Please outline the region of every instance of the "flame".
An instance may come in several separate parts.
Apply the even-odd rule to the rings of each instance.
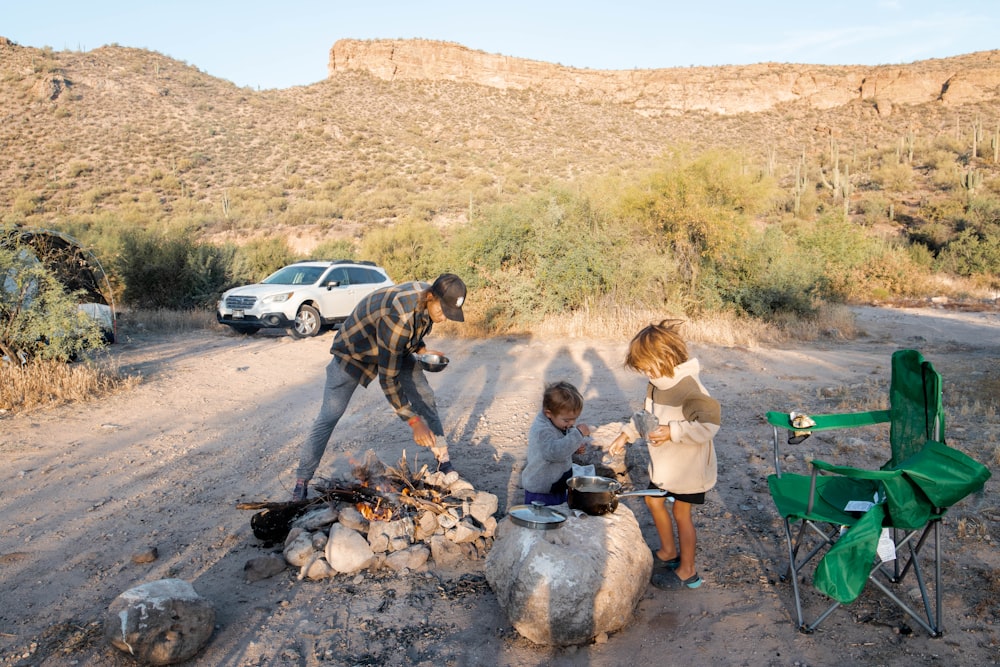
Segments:
[[[383,507],[382,499],[378,499],[374,507],[368,502],[359,502],[354,506],[368,521],[388,521],[392,519],[394,514],[392,507],[387,504]]]

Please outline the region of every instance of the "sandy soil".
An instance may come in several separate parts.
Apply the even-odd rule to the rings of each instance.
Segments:
[[[124,369],[145,377],[138,389],[97,404],[64,406],[0,420],[0,513],[6,525],[0,537],[0,665],[129,665],[133,661],[102,641],[100,626],[109,603],[126,588],[166,576],[186,579],[217,606],[217,631],[192,665],[621,665],[625,664],[876,665],[997,664],[1000,660],[1000,600],[996,480],[951,510],[945,523],[945,636],[933,639],[868,591],[851,608],[839,610],[812,636],[796,631],[790,588],[780,581],[784,549],[781,525],[765,487],[770,463],[770,430],[761,416],[771,409],[817,412],[868,408],[886,387],[890,352],[901,347],[920,348],[945,377],[951,444],[992,465],[997,458],[1000,315],[953,310],[858,308],[859,338],[830,337],[781,349],[691,346],[703,364],[703,381],[723,405],[724,426],[717,441],[721,481],[697,515],[700,571],[707,584],[678,594],[648,588],[630,625],[601,643],[566,649],[536,647],[513,631],[483,577],[483,561],[471,561],[465,572],[368,573],[318,582],[298,581],[294,569],[250,584],[242,577],[246,561],[277,550],[256,540],[238,502],[287,499],[298,446],[318,406],[331,334],[304,341],[266,334],[248,338],[217,331],[163,338],[133,337],[114,348]],[[477,487],[499,494],[501,511],[524,500],[518,484],[528,426],[537,409],[543,382],[566,378],[585,390],[585,422],[603,424],[623,420],[640,405],[644,380],[621,367],[625,340],[436,339],[434,346],[450,355],[453,364],[434,378],[457,469]],[[377,386],[358,393],[335,435],[318,474],[342,478],[352,457],[372,448],[385,463],[416,452],[408,431],[393,415]],[[886,457],[884,436],[875,454],[864,441],[816,436],[801,444],[800,455],[875,466]],[[653,546],[657,537],[640,498],[625,498]],[[159,559],[142,565],[131,558],[155,546]]]

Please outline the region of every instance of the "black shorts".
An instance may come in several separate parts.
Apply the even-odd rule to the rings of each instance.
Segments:
[[[705,503],[706,493],[704,492],[689,494],[677,494],[667,491],[667,497],[679,501],[685,502],[694,505],[700,505]],[[658,489],[660,488],[651,481],[647,489]]]

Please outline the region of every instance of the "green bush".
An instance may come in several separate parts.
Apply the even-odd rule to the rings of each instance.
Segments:
[[[389,228],[382,228],[369,232],[362,241],[361,252],[363,258],[375,262],[384,268],[392,279],[398,283],[413,280],[433,280],[442,270],[440,259],[443,240],[441,232],[430,223],[410,220]]]
[[[173,236],[159,236],[150,232],[134,230],[123,235],[117,259],[116,271],[123,285],[122,297],[125,304],[138,308],[159,308],[188,309],[211,304],[229,281],[233,254],[215,246],[195,243],[187,235]]]
[[[826,283],[821,264],[816,261],[817,253],[800,248],[795,240],[778,227],[771,227],[751,239],[739,252],[723,255],[724,261],[713,260],[713,270],[709,272],[712,282],[704,285],[703,291],[709,295],[714,293],[721,302],[745,314],[770,321],[780,314],[793,314],[800,317],[813,316],[820,302],[822,286]]]
[[[984,235],[973,229],[967,229],[960,233],[957,238],[947,244],[938,256],[935,265],[937,269],[966,277],[979,275],[990,278],[992,284],[996,285],[1000,272],[1000,227],[991,235]]]
[[[31,249],[18,243],[0,245],[0,342],[0,355],[11,361],[34,358],[69,361],[86,349],[95,349],[104,345],[99,323],[77,308],[80,294],[67,292],[51,271],[38,261]]]
[[[275,271],[299,259],[291,249],[283,238],[270,237],[272,238],[254,239],[237,248],[231,248],[224,253],[229,259],[226,275],[225,288],[259,282]]]
[[[354,243],[349,240],[341,239],[339,240],[331,240],[325,241],[316,246],[309,254],[310,257],[315,259],[334,260],[342,259],[347,260],[368,259],[358,257],[356,248]]]

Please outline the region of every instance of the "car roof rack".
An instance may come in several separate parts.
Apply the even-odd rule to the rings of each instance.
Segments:
[[[340,259],[336,260],[316,259],[304,259],[292,263],[297,264],[311,262],[328,262],[332,265],[347,264],[354,264],[372,266],[376,266],[375,261],[365,260],[358,260]]]

